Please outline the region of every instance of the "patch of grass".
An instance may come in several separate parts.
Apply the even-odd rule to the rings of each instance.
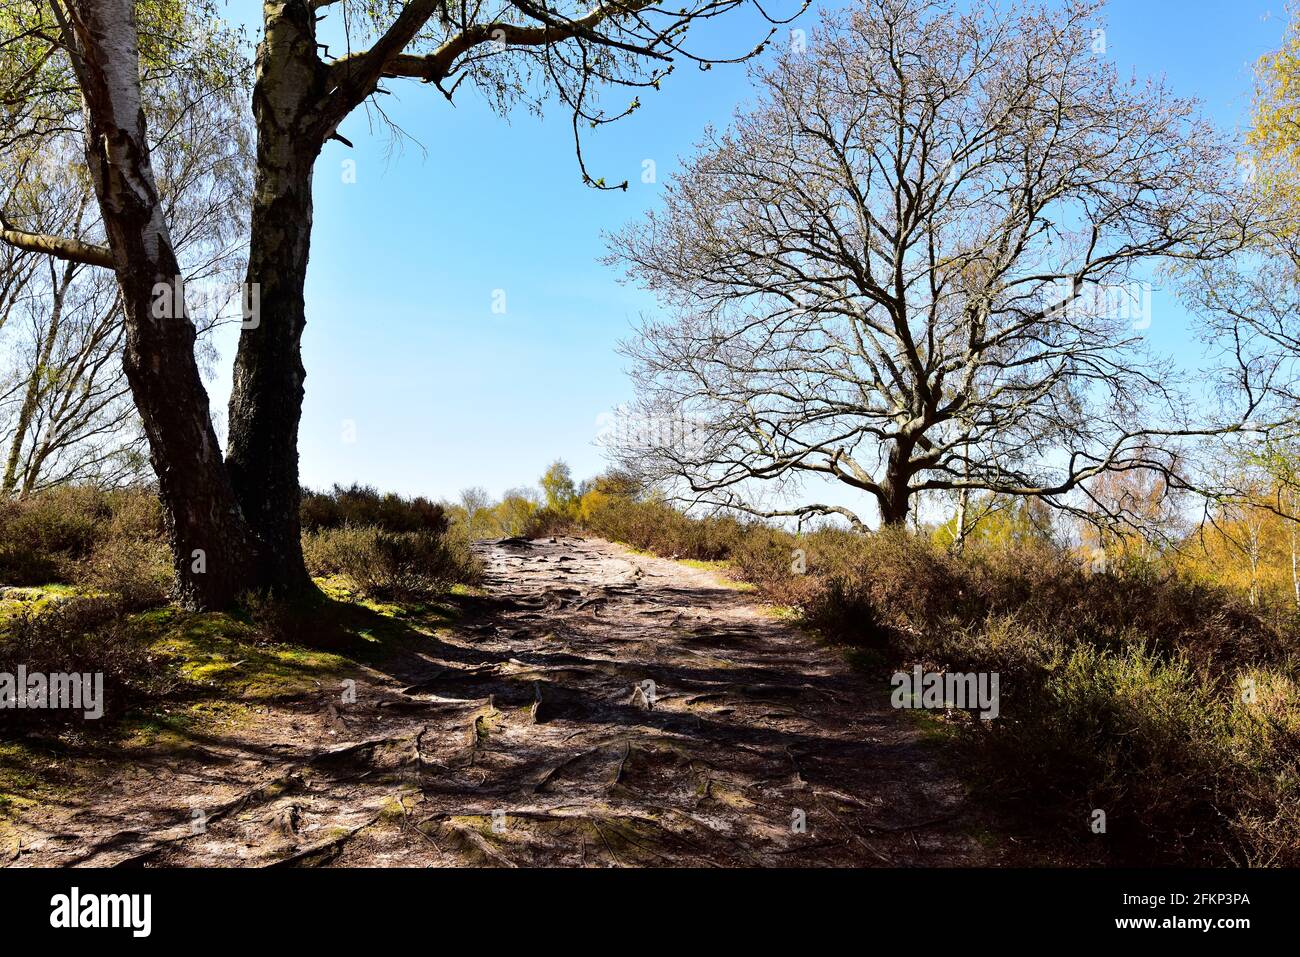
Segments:
[[[679,564],[711,573],[714,579],[720,586],[732,590],[746,592],[757,591],[757,586],[750,582],[744,581],[734,577],[736,569],[731,561],[691,559],[678,559]]]
[[[685,566],[716,573],[724,573],[731,567],[728,562],[716,560],[708,560],[688,559],[678,559],[678,563]]]
[[[794,606],[772,603],[765,603],[759,607],[764,615],[775,620],[797,624],[802,624],[803,617],[800,611]]]
[[[15,600],[29,600],[54,599],[65,597],[71,597],[84,593],[80,586],[62,583],[49,583],[44,585],[9,589],[6,593],[7,598],[21,597]]]
[[[917,728],[922,744],[939,747],[950,747],[961,740],[958,726],[944,718],[943,713],[915,708],[898,710],[903,719]]]

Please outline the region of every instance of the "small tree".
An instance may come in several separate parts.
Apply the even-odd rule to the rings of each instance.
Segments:
[[[1103,473],[1088,483],[1085,492],[1089,503],[1078,519],[1078,533],[1080,544],[1097,568],[1112,569],[1127,566],[1148,566],[1157,559],[1165,548],[1185,535],[1184,523],[1164,475],[1159,472],[1136,469],[1122,472]],[[1113,521],[1114,516],[1121,516],[1124,521]]]
[[[667,190],[663,208],[612,238],[612,259],[661,299],[671,317],[647,322],[625,349],[635,362],[636,415],[674,428],[630,429],[620,457],[695,500],[773,516],[840,514],[860,528],[863,512],[828,502],[760,507],[754,483],[829,478],[871,497],[885,524],[903,524],[917,494],[974,491],[1040,498],[1062,508],[1078,508],[1074,492],[1094,475],[1138,468],[1172,474],[1177,437],[1194,433],[1166,368],[1145,353],[1138,330],[1149,321],[1149,288],[1139,282],[1148,263],[1216,256],[1238,239],[1227,215],[1236,178],[1230,149],[1186,101],[1155,82],[1124,81],[1099,51],[1097,5],[1069,2],[1061,9],[897,0],[867,0],[862,10],[828,15],[803,52],[791,49],[756,76],[763,96],[724,133],[712,132]]]
[[[530,488],[514,488],[506,491],[493,510],[499,533],[506,536],[515,536],[523,534],[527,529],[532,518],[539,508],[536,491]]]
[[[543,493],[545,506],[549,509],[561,515],[569,515],[573,513],[577,498],[577,491],[568,465],[562,460],[556,460],[547,469],[539,481]]]

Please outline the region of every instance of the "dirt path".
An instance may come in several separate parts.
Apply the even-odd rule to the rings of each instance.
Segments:
[[[10,864],[175,865],[302,864],[439,866],[820,865],[986,864],[980,845],[967,836],[963,790],[938,768],[913,729],[835,655],[769,614],[746,593],[727,587],[709,572],[634,554],[606,542],[564,538],[483,544],[489,599],[417,657],[356,675],[356,703],[342,702],[336,689],[267,707],[252,727],[195,742],[181,754],[127,762],[103,754],[104,773],[93,794],[68,799],[22,821],[22,838]]]

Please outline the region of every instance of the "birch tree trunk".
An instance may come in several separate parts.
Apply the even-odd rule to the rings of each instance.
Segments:
[[[954,551],[960,555],[964,550],[964,546],[967,535],[967,519],[969,495],[969,489],[964,487],[959,491],[956,515],[956,528],[954,540]]]
[[[82,0],[57,7],[73,49],[73,59],[83,97],[86,154],[121,290],[126,329],[123,367],[148,439],[170,539],[178,600],[192,608],[224,608],[255,582],[255,548],[221,458],[210,418],[208,399],[194,355],[196,328],[185,313],[180,269],[164,217],[151,162],[140,88],[137,37],[132,0]]]

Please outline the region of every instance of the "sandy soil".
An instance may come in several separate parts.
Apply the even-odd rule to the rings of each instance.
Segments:
[[[198,738],[179,753],[100,754],[96,785],[22,815],[9,865],[690,866],[907,866],[993,863],[971,832],[965,792],[880,689],[817,643],[711,572],[636,554],[599,540],[561,539],[483,543],[488,597],[423,652],[387,666],[357,672],[353,703],[336,687],[268,706],[230,733]]]

